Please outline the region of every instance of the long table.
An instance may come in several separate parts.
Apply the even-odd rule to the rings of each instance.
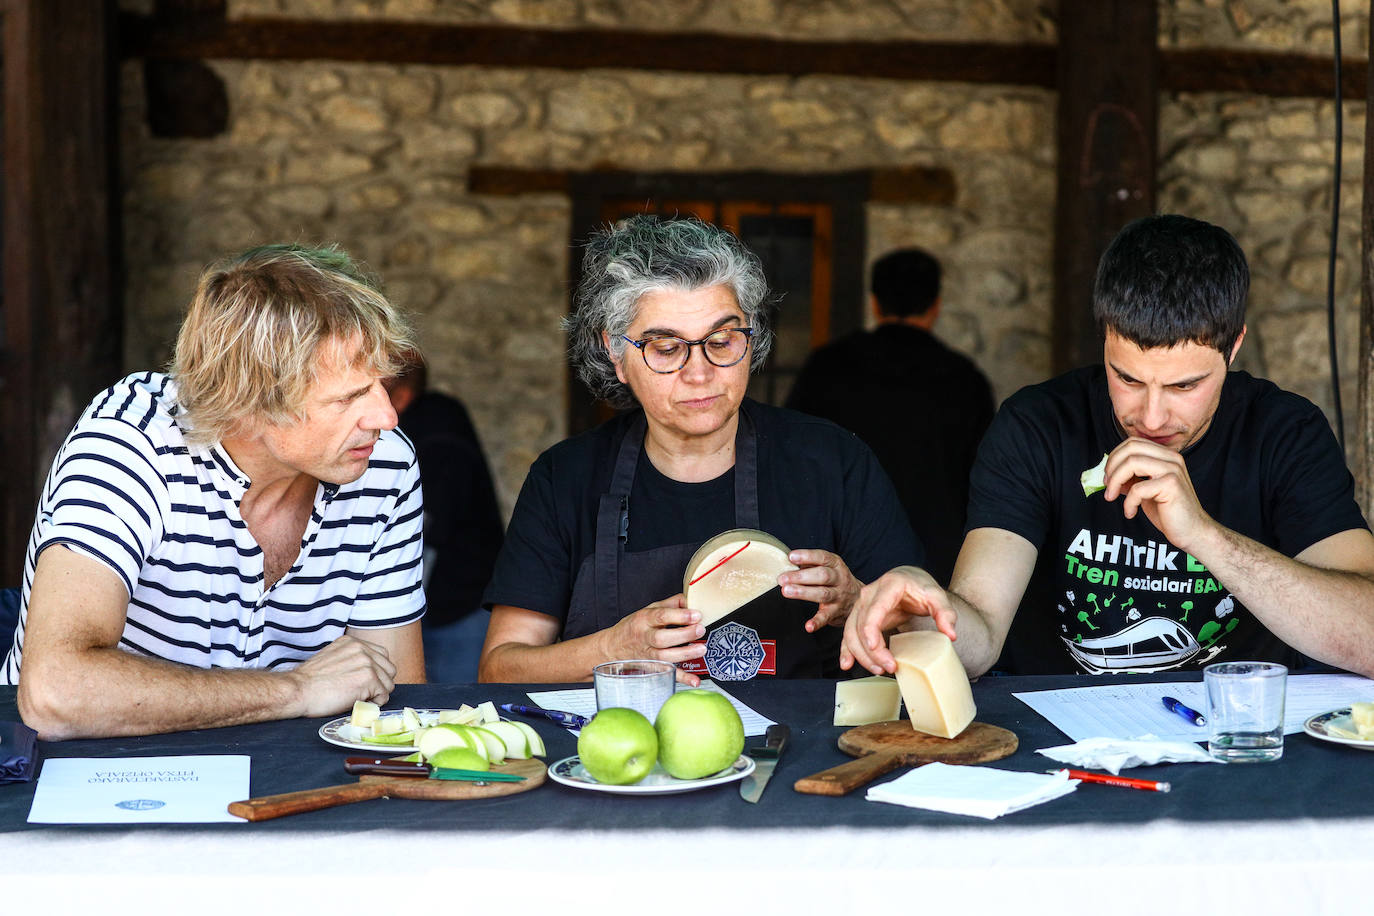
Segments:
[[[506,881],[519,900],[566,904],[592,891],[618,900],[655,892],[703,895],[758,893],[773,901],[793,897],[808,908],[892,899],[1004,901],[1022,911],[1073,911],[1088,899],[1125,912],[1157,912],[1250,901],[1254,913],[1278,904],[1335,912],[1361,898],[1374,859],[1374,754],[1290,734],[1282,761],[1259,765],[1180,764],[1125,772],[1172,782],[1170,794],[1086,785],[1063,798],[992,821],[869,802],[861,789],[841,799],[798,794],[793,781],[845,761],[831,717],[834,682],[761,680],[722,685],[762,714],[791,726],[793,739],[760,803],[744,803],[733,784],[676,795],[609,795],[548,783],[531,792],[499,798],[448,802],[381,799],[259,823],[144,826],[57,826],[26,823],[35,784],[0,786],[0,874],[39,876],[99,902],[113,877],[133,872],[159,879],[141,886],[189,891],[210,882],[251,880],[280,899],[316,895],[321,884],[346,884],[349,902],[382,904],[400,876]],[[44,758],[248,754],[254,796],[349,782],[340,761],[353,753],[322,741],[319,718],[132,738],[41,743]],[[1055,765],[1035,750],[1069,741],[1012,693],[1103,682],[1077,677],[984,677],[975,687],[979,719],[1016,732],[1020,749],[994,766],[1039,773]],[[420,685],[399,687],[387,705],[425,708],[480,702],[527,702],[525,685]],[[550,762],[575,753],[575,738],[551,723],[532,722],[546,741]],[[0,719],[17,718],[13,689],[0,687]],[[231,899],[210,897],[202,906],[231,908]]]

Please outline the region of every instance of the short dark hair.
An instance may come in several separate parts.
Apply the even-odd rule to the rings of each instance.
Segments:
[[[1232,235],[1220,226],[1180,215],[1160,215],[1135,220],[1120,230],[1099,261],[1093,298],[1093,312],[1100,336],[1109,330],[1145,349],[1168,347],[1190,342],[1216,349],[1229,361],[1232,349],[1244,329],[1249,273],[1245,255]]]
[[[918,248],[905,248],[891,251],[878,259],[871,265],[870,288],[881,312],[885,315],[900,317],[925,314],[939,298],[941,283],[941,265],[932,255]]]

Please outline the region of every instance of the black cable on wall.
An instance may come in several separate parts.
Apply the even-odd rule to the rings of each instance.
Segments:
[[[1333,21],[1334,57],[1335,146],[1328,270],[1327,310],[1329,355],[1336,431],[1343,453],[1345,448],[1345,439],[1336,336],[1335,283],[1339,229],[1343,134],[1341,24],[1339,0],[1332,0]]]

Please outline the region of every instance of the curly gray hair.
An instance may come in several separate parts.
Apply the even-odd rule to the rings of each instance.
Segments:
[[[622,338],[635,318],[638,301],[648,292],[663,290],[689,292],[721,285],[730,288],[752,329],[750,372],[761,368],[773,344],[767,281],[760,260],[731,232],[694,218],[660,220],[654,215],[638,215],[593,234],[586,246],[572,313],[561,322],[569,337],[569,355],[581,379],[595,394],[620,407],[634,404],[633,394],[616,376],[615,362],[622,358],[628,343]],[[603,331],[611,339],[609,352],[603,340]]]

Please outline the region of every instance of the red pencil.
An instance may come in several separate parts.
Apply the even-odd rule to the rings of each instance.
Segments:
[[[1169,792],[1171,788],[1170,783],[1154,781],[1097,773],[1075,769],[1062,769],[1058,770],[1046,771],[1052,773],[1067,773],[1069,778],[1085,782],[1151,791]]]

